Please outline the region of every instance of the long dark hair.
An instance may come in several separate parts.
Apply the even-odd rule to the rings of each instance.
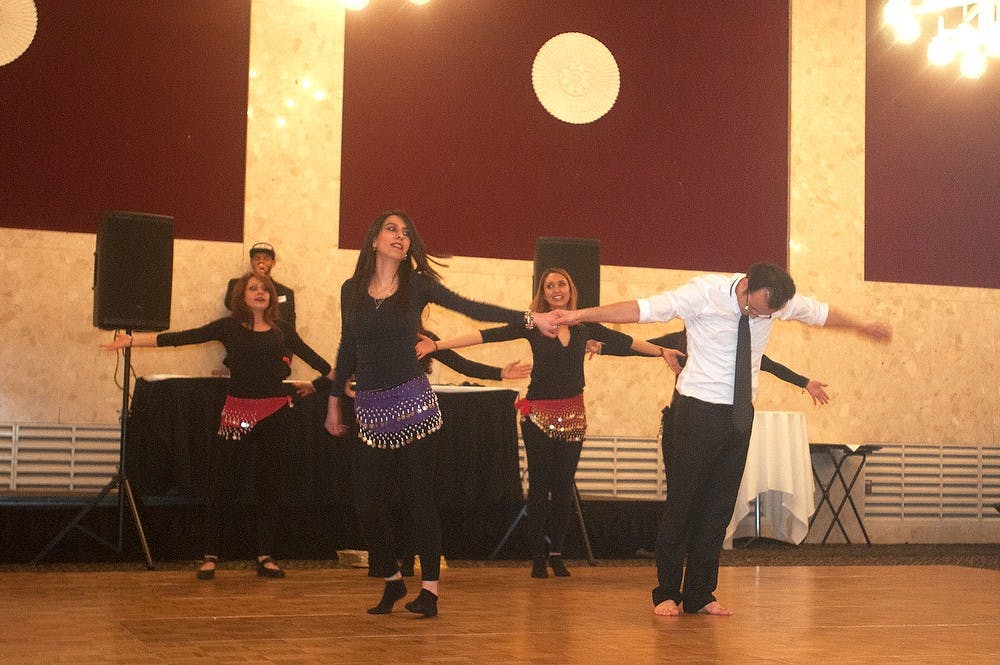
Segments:
[[[241,324],[252,329],[254,322],[254,316],[252,311],[246,303],[245,294],[248,283],[252,279],[258,279],[270,295],[268,307],[264,312],[264,319],[267,324],[276,327],[275,323],[280,317],[280,309],[277,292],[273,282],[268,276],[252,271],[246,273],[235,281],[229,295],[229,300],[231,308],[231,316]]]
[[[404,308],[408,305],[410,298],[410,278],[413,273],[423,274],[436,281],[441,281],[441,276],[432,264],[439,266],[446,266],[440,259],[450,258],[446,255],[432,253],[427,250],[414,223],[405,213],[399,210],[391,210],[382,213],[371,222],[362,242],[356,266],[353,274],[354,288],[353,300],[351,306],[353,310],[357,311],[366,293],[375,269],[375,255],[373,245],[385,222],[391,216],[399,217],[409,230],[410,250],[399,266],[398,278],[397,307]]]

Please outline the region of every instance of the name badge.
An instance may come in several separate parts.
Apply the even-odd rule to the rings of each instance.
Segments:
[[[279,295],[278,297],[278,301],[279,303],[283,303],[287,302],[287,296],[283,295]]]

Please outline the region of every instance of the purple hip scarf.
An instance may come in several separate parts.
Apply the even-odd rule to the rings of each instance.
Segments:
[[[355,412],[361,440],[370,447],[381,449],[397,449],[439,430],[443,423],[437,398],[426,375],[421,375],[400,385],[381,390],[357,391],[355,398]]]

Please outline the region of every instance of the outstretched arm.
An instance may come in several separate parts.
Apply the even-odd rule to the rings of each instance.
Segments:
[[[650,344],[656,347],[662,347],[668,350],[675,350],[683,352],[676,356],[679,358],[687,357],[683,353],[686,349],[686,331],[682,328],[681,330],[668,333],[646,340]],[[613,347],[602,348],[601,344],[593,340],[588,340],[587,352],[592,355],[598,354],[603,355],[626,355],[630,356],[641,355],[647,355],[635,349],[631,348],[625,354]],[[803,379],[803,386],[805,382]]]
[[[677,350],[665,348],[646,341],[634,339],[630,349],[643,355],[662,357],[669,367],[675,374],[679,374],[682,368],[678,360],[686,355]]]
[[[867,337],[875,341],[887,343],[892,340],[892,327],[888,322],[878,321],[862,321],[831,305],[825,324],[826,327],[839,327],[852,329],[860,335]]]
[[[434,353],[435,351],[467,347],[483,343],[482,335],[480,331],[473,332],[443,340],[434,340],[422,334],[418,335],[419,340],[415,347],[418,359],[421,359],[427,355]]]
[[[829,401],[829,396],[824,390],[828,384],[816,380],[812,380],[775,361],[765,354],[761,360],[761,370],[769,373],[784,381],[800,387],[809,393],[815,405],[826,405]]]
[[[775,361],[765,354],[761,360],[761,370],[769,373],[784,381],[800,387],[809,393],[816,405],[829,403],[829,397],[824,389],[828,384],[815,380],[811,380],[806,377]]]
[[[543,334],[550,337],[555,337],[559,325],[571,325],[587,322],[616,323],[634,323],[639,321],[639,307],[637,301],[631,300],[602,306],[573,310],[557,310],[550,312],[553,316],[543,322],[539,322],[536,314],[536,323]]]
[[[795,372],[786,366],[774,360],[764,353],[761,359],[760,370],[769,373],[782,380],[802,388],[806,387],[809,381],[808,378]]]
[[[531,365],[516,361],[509,363],[503,367],[499,367],[478,362],[465,357],[449,349],[440,349],[432,355],[434,359],[462,375],[473,378],[498,381],[505,379],[511,379],[524,378],[530,375]]]
[[[119,350],[128,347],[153,347],[157,346],[157,333],[137,333],[130,335],[126,333],[121,333],[116,335],[112,341],[106,344],[101,344],[100,348],[106,350]]]

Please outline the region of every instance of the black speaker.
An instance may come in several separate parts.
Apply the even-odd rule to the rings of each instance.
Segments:
[[[169,328],[172,286],[173,238],[173,217],[135,212],[108,211],[102,215],[97,236],[95,255],[93,324],[99,328],[109,330],[119,329],[157,331]]]
[[[565,269],[573,279],[578,291],[578,309],[600,305],[600,242],[595,239],[573,238],[539,237],[536,241],[532,287],[532,298],[537,290],[540,277],[545,270],[552,267],[559,267]]]

